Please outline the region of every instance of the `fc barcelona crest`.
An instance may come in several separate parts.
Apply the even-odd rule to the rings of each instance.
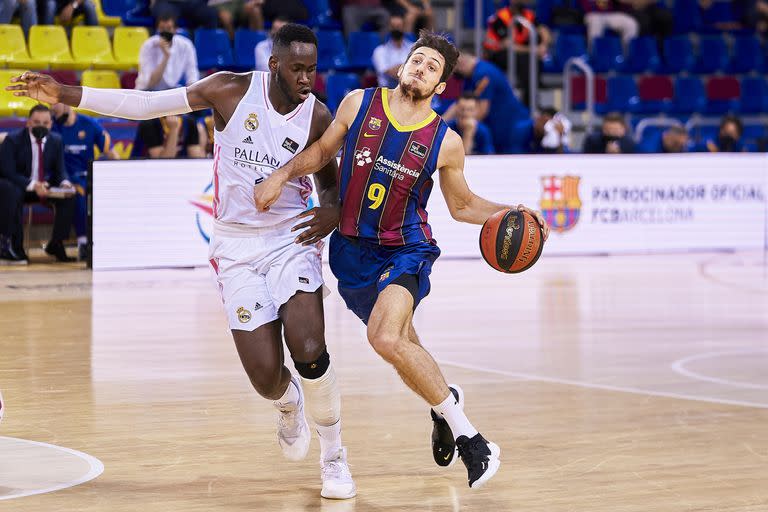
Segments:
[[[539,205],[542,213],[552,230],[559,232],[564,232],[573,228],[578,222],[582,203],[579,196],[578,188],[580,180],[580,176],[542,176],[542,197]]]
[[[370,117],[368,125],[371,130],[376,131],[380,129],[381,128],[382,120],[378,118],[374,117]]]

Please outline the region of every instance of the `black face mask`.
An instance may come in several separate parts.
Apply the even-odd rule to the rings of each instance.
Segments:
[[[162,31],[164,32],[159,32],[159,36],[163,39],[164,39],[168,42],[171,43],[174,35],[172,32]]]
[[[31,132],[34,137],[38,140],[41,140],[46,137],[49,132],[48,128],[47,128],[43,126],[36,126],[31,128]]]
[[[400,30],[392,30],[390,33],[391,39],[395,41],[401,41],[404,37],[404,32]]]
[[[56,118],[56,122],[61,125],[65,125],[69,118],[69,114],[70,113],[66,112],[60,116]]]
[[[618,142],[621,138],[622,137],[610,135],[603,135],[603,141],[607,144],[611,142]]]
[[[721,151],[734,151],[736,146],[737,140],[733,137],[729,135],[725,135],[723,136],[719,136],[718,141],[718,146]]]

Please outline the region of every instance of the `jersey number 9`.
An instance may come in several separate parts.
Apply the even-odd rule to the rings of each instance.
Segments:
[[[383,185],[376,183],[370,185],[367,195],[368,199],[372,201],[372,204],[368,206],[370,209],[375,210],[380,207],[383,201],[386,194],[386,189]]]

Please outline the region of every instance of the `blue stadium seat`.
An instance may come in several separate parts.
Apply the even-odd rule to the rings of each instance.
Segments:
[[[348,49],[349,67],[357,69],[366,69],[374,67],[371,60],[374,49],[382,43],[381,38],[377,32],[353,32],[349,34],[348,43]]]
[[[215,68],[229,68],[234,65],[234,61],[229,38],[226,31],[219,29],[196,29],[194,39],[197,55],[199,69],[204,70]]]
[[[662,144],[662,136],[667,127],[657,126],[648,126],[643,131],[641,140],[637,143],[637,151],[640,153],[654,153],[661,152]]]
[[[553,55],[551,59],[543,62],[543,72],[556,73],[562,72],[564,63],[571,57],[586,57],[587,53],[587,46],[585,37],[580,34],[566,34],[560,33],[555,43]]]
[[[748,73],[754,71],[762,71],[763,67],[763,53],[760,41],[756,35],[741,35],[734,38],[733,55],[728,69],[730,73]]]
[[[624,65],[624,56],[621,41],[618,37],[610,36],[602,36],[594,39],[592,43],[589,60],[594,72],[601,73],[618,70]]]
[[[354,89],[360,88],[360,81],[358,75],[353,73],[332,73],[328,75],[326,84],[327,102],[327,107],[334,114],[344,96]]]
[[[697,77],[680,77],[675,80],[675,93],[671,110],[673,113],[687,114],[695,112],[703,112],[706,101],[704,86],[701,80]]]
[[[239,70],[249,71],[254,69],[255,65],[255,46],[260,42],[264,40],[268,37],[267,33],[262,31],[253,31],[245,29],[240,29],[235,32],[234,45],[235,68]]]
[[[656,72],[660,69],[661,61],[658,52],[656,39],[652,37],[644,37],[633,38],[630,42],[624,65],[623,71],[629,73]]]
[[[757,141],[766,137],[766,128],[763,124],[759,123],[745,123],[744,126],[743,137],[745,141],[752,142]]]
[[[123,17],[128,12],[129,8],[125,0],[101,0],[102,8],[105,13],[110,16],[114,16]]]
[[[608,111],[630,112],[633,113],[638,111],[640,101],[639,96],[638,88],[633,76],[622,75],[609,78],[607,82],[607,103],[605,107]]]
[[[673,7],[674,29],[676,33],[687,33],[697,31],[701,24],[701,15],[698,0],[676,0]]]
[[[701,74],[708,74],[720,71],[725,71],[728,63],[729,56],[725,40],[720,36],[705,36],[700,39],[698,53],[698,58],[694,67],[694,72]]]
[[[740,110],[742,113],[755,114],[768,112],[768,85],[763,76],[757,77],[745,77],[741,83],[741,93]]]
[[[341,24],[336,20],[333,17],[332,11],[328,0],[304,0],[304,4],[309,12],[310,17],[309,24],[320,29],[335,30],[341,29]]]
[[[337,30],[321,30],[316,32],[318,40],[318,70],[322,72],[333,69],[341,69],[348,67],[348,62],[344,40],[342,32]]]
[[[122,0],[123,8],[119,6],[120,0],[104,0],[106,3],[111,2],[115,2],[115,6],[109,9],[122,9],[122,15],[123,23],[128,26],[137,26],[154,27],[154,18],[151,14],[149,4],[149,0]]]
[[[663,69],[665,73],[674,74],[686,71],[691,71],[695,64],[695,57],[693,53],[693,48],[689,36],[674,36],[664,40],[664,64]]]

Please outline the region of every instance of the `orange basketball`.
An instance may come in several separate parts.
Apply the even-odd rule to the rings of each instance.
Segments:
[[[541,254],[543,246],[541,227],[535,218],[530,213],[507,209],[498,212],[487,219],[482,228],[480,235],[480,250],[486,262],[496,270],[506,273],[518,273],[528,269],[537,261]]]

